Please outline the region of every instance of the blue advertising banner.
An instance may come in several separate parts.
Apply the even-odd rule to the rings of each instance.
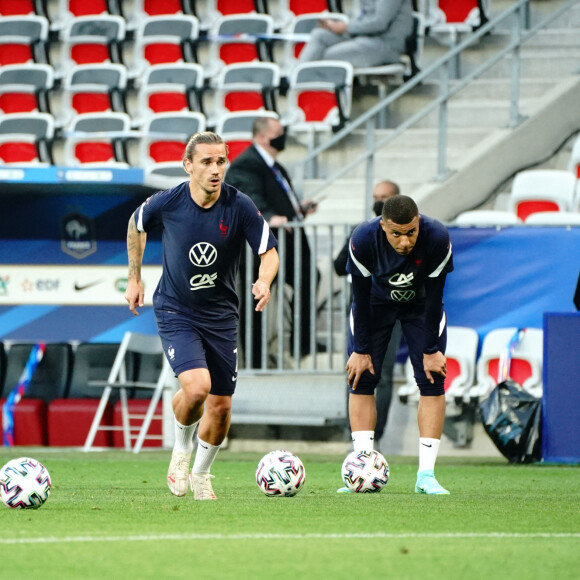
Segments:
[[[95,230],[95,250],[80,259],[68,252],[59,238],[3,239],[0,243],[0,340],[61,341],[69,340],[119,342],[126,330],[155,334],[156,330],[152,309],[146,307],[138,318],[131,315],[123,299],[126,264],[126,222],[136,205],[134,198],[129,209],[127,199],[116,199],[123,207],[122,226],[116,227],[116,234],[102,237],[100,230],[106,222],[101,219]],[[580,266],[580,227],[457,228],[450,227],[455,269],[447,278],[445,304],[449,325],[475,327],[481,338],[493,328],[509,326],[542,328],[544,312],[575,312],[572,300]],[[144,264],[157,268],[161,263],[161,244],[158,238],[148,241]],[[80,203],[75,210],[92,218],[114,214],[114,204],[101,206],[100,213],[90,211],[91,203],[85,206]],[[60,298],[67,293],[69,298],[50,304],[50,293],[58,293]],[[153,274],[149,286],[150,293],[156,283]],[[103,299],[95,305],[94,296]],[[66,213],[71,207],[60,207]]]

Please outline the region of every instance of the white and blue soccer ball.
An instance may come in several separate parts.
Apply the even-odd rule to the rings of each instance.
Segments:
[[[368,452],[358,452],[354,451],[348,454],[343,463],[341,471],[343,480],[347,488],[351,491],[357,493],[371,493],[378,492],[388,483],[390,470],[387,460],[380,452],[375,450]]]
[[[48,471],[44,465],[35,459],[24,457],[9,461],[0,469],[0,497],[3,504],[9,508],[36,509],[43,505],[49,497],[51,489],[51,479]]]
[[[288,497],[295,496],[302,488],[305,482],[306,471],[302,462],[295,454],[288,451],[282,450],[276,450],[268,453],[259,461],[256,472],[256,482],[261,491],[268,497],[283,496]]]

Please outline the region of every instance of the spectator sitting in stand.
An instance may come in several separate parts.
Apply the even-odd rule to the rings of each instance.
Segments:
[[[405,51],[406,41],[413,29],[412,3],[407,0],[361,0],[361,9],[359,17],[347,23],[341,20],[321,19],[318,27],[313,30],[310,38],[299,57],[300,63],[322,60],[338,60],[350,62],[354,67],[374,66],[397,62]]]

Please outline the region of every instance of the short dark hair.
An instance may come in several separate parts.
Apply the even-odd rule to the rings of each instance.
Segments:
[[[221,137],[215,133],[208,131],[193,134],[190,138],[187,144],[184,152],[183,161],[188,160],[192,161],[195,153],[195,149],[198,144],[225,144],[226,152],[226,157],[228,153],[228,148]]]
[[[382,214],[383,221],[391,220],[394,223],[400,225],[405,225],[410,223],[419,213],[418,208],[415,202],[411,197],[403,195],[397,195],[387,199],[384,203]]]

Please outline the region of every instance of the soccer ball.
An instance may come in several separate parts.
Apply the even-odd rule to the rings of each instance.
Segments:
[[[7,508],[36,509],[43,505],[50,495],[51,485],[51,478],[46,468],[37,460],[25,457],[21,457],[10,461],[3,466],[0,471],[0,498]]]
[[[347,455],[342,465],[342,476],[347,488],[356,493],[369,493],[378,492],[388,483],[389,477],[389,466],[387,460],[380,452],[374,450],[370,452],[358,452],[354,451]]]
[[[291,452],[282,450],[276,450],[268,453],[259,461],[256,472],[256,481],[258,486],[263,493],[269,497],[280,496],[284,496],[288,497],[295,496],[303,486],[305,481],[305,469],[303,464],[299,458]]]

